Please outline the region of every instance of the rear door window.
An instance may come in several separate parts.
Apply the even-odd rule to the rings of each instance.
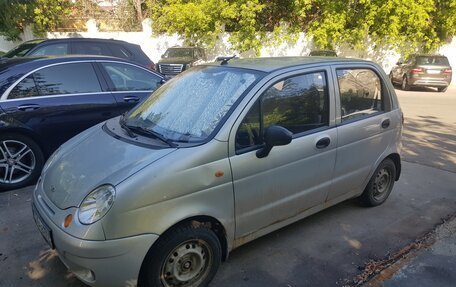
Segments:
[[[369,69],[337,69],[337,77],[338,79],[342,122],[346,121],[370,116],[370,115],[384,111],[382,88],[381,80],[375,72]]]
[[[44,68],[32,74],[39,93],[43,96],[65,94],[88,93],[101,92],[101,87],[93,67],[91,63],[68,63]]]
[[[36,56],[55,55],[65,55],[69,54],[68,45],[67,43],[58,43],[54,44],[51,44],[41,47],[38,48],[29,55],[32,55]]]
[[[74,42],[76,43],[72,43],[73,47],[73,54],[92,55],[111,55],[110,51],[105,43],[89,42]]]

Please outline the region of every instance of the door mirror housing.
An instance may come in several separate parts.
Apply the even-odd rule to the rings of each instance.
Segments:
[[[292,140],[292,136],[293,136],[292,132],[285,128],[281,126],[276,125],[272,125],[266,129],[264,136],[264,143],[265,141],[264,147],[257,151],[256,156],[260,158],[266,157],[274,146],[279,146],[288,145]]]
[[[398,60],[400,61],[397,61],[396,65],[402,65],[403,64],[403,60]]]

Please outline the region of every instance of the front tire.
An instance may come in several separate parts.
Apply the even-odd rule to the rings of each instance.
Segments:
[[[371,207],[380,205],[385,202],[391,192],[394,185],[396,174],[396,167],[394,163],[391,159],[388,158],[383,161],[379,165],[372,176],[363,193],[360,197],[360,201],[363,205]]]
[[[177,227],[169,232],[164,234],[151,248],[146,256],[141,268],[138,286],[143,287],[170,287],[174,286],[189,287],[200,287],[207,286],[215,275],[220,264],[222,254],[221,245],[215,233],[201,224],[193,225],[190,224]]]
[[[38,145],[31,138],[18,134],[12,133],[8,133],[0,136],[0,191],[21,188],[35,183],[41,171],[44,164],[44,158],[43,153]]]
[[[446,91],[448,87],[438,87],[437,90],[438,88],[438,92],[442,92],[442,93],[446,92]]]

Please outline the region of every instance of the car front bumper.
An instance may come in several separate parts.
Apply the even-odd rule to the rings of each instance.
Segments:
[[[36,193],[33,198],[33,207],[35,215],[35,221],[45,225],[51,232],[51,244],[56,250],[61,260],[67,267],[72,272],[83,282],[91,286],[104,286],[108,287],[121,286],[136,286],[137,281],[141,265],[149,249],[158,238],[157,234],[145,234],[123,238],[110,240],[86,240],[75,237],[65,232],[51,220],[50,216],[43,205],[37,200],[36,201]],[[43,227],[39,226],[39,230],[43,231]]]

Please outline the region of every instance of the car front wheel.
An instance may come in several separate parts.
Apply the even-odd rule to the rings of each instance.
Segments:
[[[17,134],[5,134],[0,136],[0,190],[7,190],[19,188],[35,183],[35,182],[38,177],[44,163],[43,153],[37,144],[29,138],[25,136]]]
[[[138,286],[155,287],[169,287],[173,286],[192,287],[200,287],[207,286],[216,273],[221,261],[221,245],[215,233],[211,230],[199,224],[197,226],[189,225],[179,226],[161,237],[148,252],[142,266]]]

